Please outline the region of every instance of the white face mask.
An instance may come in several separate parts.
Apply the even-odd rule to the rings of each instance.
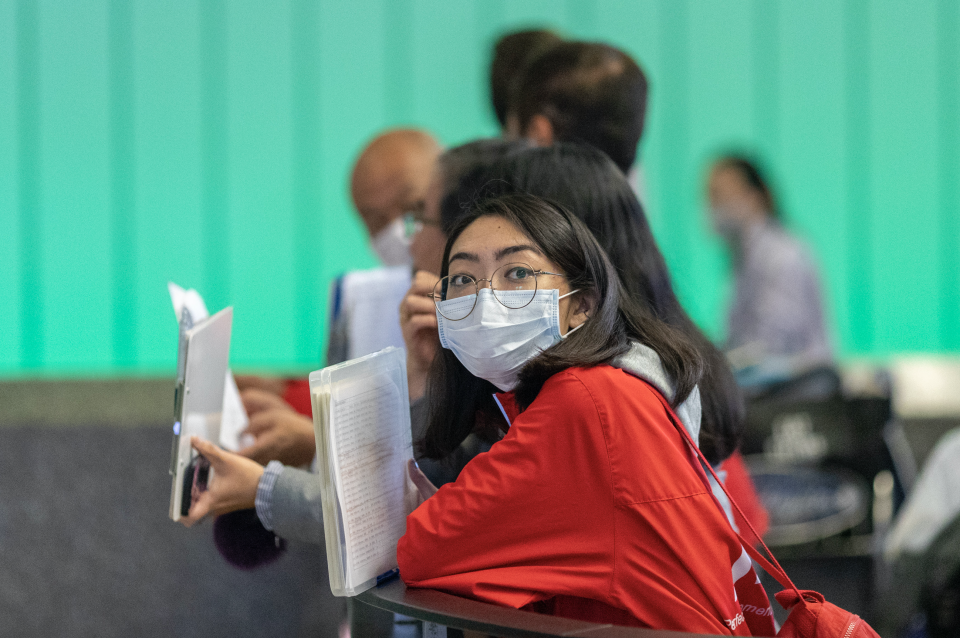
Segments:
[[[403,217],[399,217],[385,227],[370,239],[372,248],[384,266],[407,266],[412,264],[410,249],[411,240],[407,235],[405,222]]]
[[[452,321],[437,312],[440,339],[443,346],[453,351],[458,360],[475,376],[489,381],[502,391],[512,390],[517,384],[519,371],[528,361],[563,338],[559,330],[559,300],[578,291],[573,291],[560,297],[557,289],[539,289],[529,305],[516,309],[507,308],[496,299],[489,288],[482,288],[470,315],[460,321]],[[438,306],[452,315],[456,315],[456,309],[462,305],[468,307],[473,304],[475,295],[440,302]],[[524,291],[503,291],[498,293],[501,297],[530,294]],[[568,331],[567,336],[583,325]]]
[[[740,234],[740,225],[734,215],[724,208],[720,207],[710,207],[708,214],[712,229],[716,234],[723,238],[729,240],[734,239]]]

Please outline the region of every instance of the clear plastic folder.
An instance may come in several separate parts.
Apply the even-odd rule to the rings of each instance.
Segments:
[[[227,373],[232,324],[232,307],[229,307],[193,326],[187,311],[181,319],[180,347],[178,355],[177,386],[175,392],[175,418],[170,471],[172,478],[169,517],[177,522],[190,504],[190,494],[199,463],[196,453],[189,443],[193,435],[215,443],[219,441],[224,400],[224,380]]]
[[[407,475],[406,464],[413,456],[404,350],[390,347],[376,353],[313,372],[309,375],[317,448],[317,466],[322,485],[322,508],[331,590],[335,596],[354,596],[374,586],[378,579],[396,573],[396,544],[405,531],[406,517],[417,504],[417,490]]]

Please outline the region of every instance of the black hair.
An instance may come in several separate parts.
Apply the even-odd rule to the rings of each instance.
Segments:
[[[560,36],[548,29],[528,29],[505,34],[498,39],[495,45],[490,70],[490,95],[495,115],[502,129],[506,126],[507,115],[512,94],[516,89],[517,81],[527,66],[540,55],[563,40]]]
[[[614,267],[588,228],[575,216],[557,204],[527,194],[514,194],[485,200],[459,221],[449,235],[444,254],[441,276],[447,276],[451,247],[463,231],[482,216],[500,216],[518,228],[560,269],[578,295],[591,294],[597,301],[589,317],[580,329],[533,358],[521,369],[515,393],[517,404],[523,410],[534,401],[545,383],[551,376],[572,367],[589,367],[604,364],[629,350],[631,341],[642,342],[657,353],[665,370],[675,381],[674,407],[683,402],[698,383],[702,372],[702,361],[696,347],[683,333],[662,321],[624,292]],[[442,349],[434,361],[427,384],[427,393],[430,412],[427,429],[421,446],[424,456],[439,459],[449,454],[473,431],[490,438],[505,422],[493,399],[496,388],[489,382],[471,375],[449,349]]]
[[[746,185],[760,196],[767,213],[775,219],[779,217],[779,212],[772,191],[759,166],[758,162],[740,154],[726,154],[717,159],[714,164],[714,168],[727,168],[735,170],[741,177]]]
[[[525,131],[534,116],[540,114],[550,120],[556,141],[576,141],[593,145],[607,154],[625,174],[635,162],[638,144],[643,132],[648,88],[648,82],[642,70],[630,56],[615,47],[600,43],[567,41],[553,47],[540,56],[527,67],[519,83],[511,107],[516,113],[521,130]]]
[[[579,144],[561,143],[548,148],[520,149],[503,157],[495,164],[479,167],[461,177],[458,193],[448,194],[440,216],[450,221],[463,213],[463,206],[454,202],[520,192],[550,199],[572,211],[594,235],[616,269],[626,291],[656,317],[683,332],[694,344],[704,360],[704,372],[699,384],[702,408],[700,446],[706,458],[714,465],[725,459],[739,447],[745,423],[743,398],[726,358],[696,325],[682,307],[674,291],[666,263],[657,245],[643,208],[623,175],[606,155],[594,148]]]
[[[480,173],[487,170],[499,160],[513,153],[531,147],[527,140],[508,140],[501,138],[485,138],[466,143],[447,150],[438,158],[438,170],[440,175],[442,188],[440,224],[441,230],[448,235],[458,220],[470,209],[477,199],[473,193],[464,199],[460,187],[466,176]]]

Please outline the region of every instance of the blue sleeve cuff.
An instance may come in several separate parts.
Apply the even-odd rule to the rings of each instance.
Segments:
[[[271,505],[272,501],[272,492],[278,478],[284,467],[279,461],[270,461],[264,470],[264,472],[259,482],[255,499],[255,508],[258,516],[261,522],[267,530],[273,530],[273,518]]]

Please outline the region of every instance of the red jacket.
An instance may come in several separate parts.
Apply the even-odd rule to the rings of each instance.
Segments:
[[[772,610],[745,553],[689,455],[690,451],[672,424],[657,392],[640,379],[610,366],[567,370],[550,378],[529,408],[518,416],[508,395],[498,395],[511,425],[508,434],[488,452],[471,460],[454,483],[445,485],[407,518],[407,534],[399,541],[397,553],[401,576],[408,585],[433,588],[489,602],[584,620],[713,634],[774,635]]]

